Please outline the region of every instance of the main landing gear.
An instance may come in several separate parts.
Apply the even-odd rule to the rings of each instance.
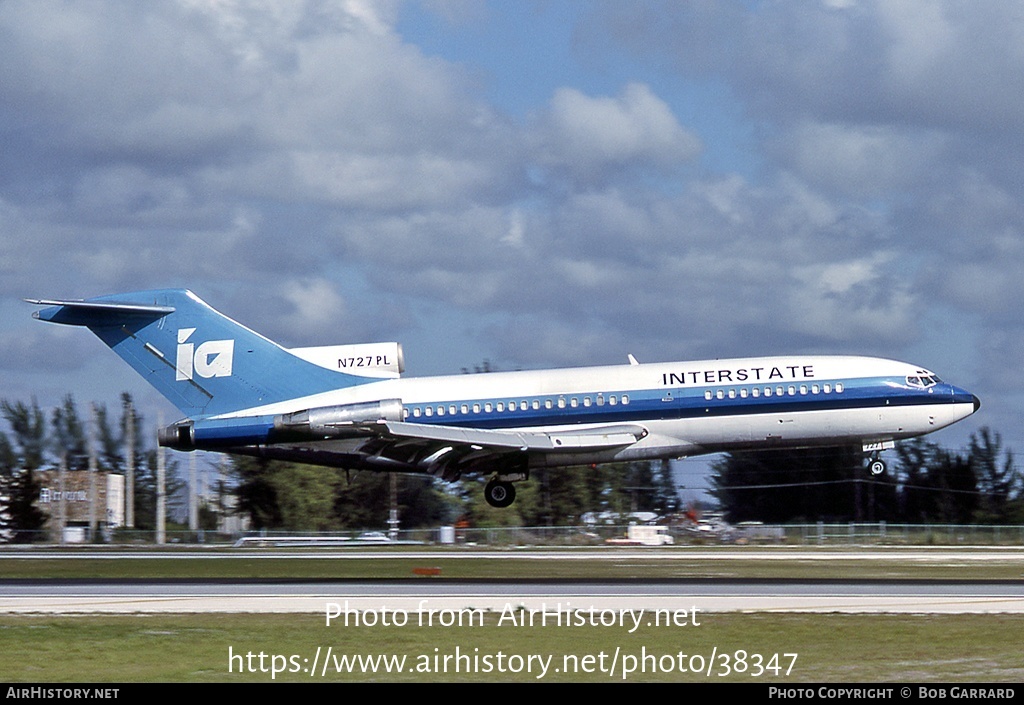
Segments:
[[[509,506],[514,502],[516,495],[516,491],[514,486],[511,482],[496,480],[491,480],[485,485],[484,494],[486,501],[492,506],[498,508],[505,508]]]

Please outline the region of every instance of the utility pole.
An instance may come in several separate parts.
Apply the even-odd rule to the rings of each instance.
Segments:
[[[157,446],[156,491],[156,515],[155,519],[156,525],[156,543],[161,546],[166,542],[165,481],[165,449],[158,444]],[[158,418],[158,427],[162,427],[162,413]]]
[[[399,523],[397,497],[397,473],[389,472],[390,480],[390,507],[388,525],[389,523],[389,537],[393,540],[397,540],[398,536],[398,529]]]
[[[188,519],[189,531],[194,534],[198,531],[198,499],[196,453],[194,452],[189,454],[189,471],[188,494]]]
[[[135,459],[135,419],[133,405],[130,400],[126,400],[125,411],[126,455],[125,500],[125,527],[131,529],[135,524],[134,499]]]
[[[59,534],[59,544],[65,545],[65,529],[67,522],[66,493],[67,453],[65,450],[61,455],[58,476],[59,505],[59,524],[58,528]]]
[[[93,402],[90,406],[90,417],[88,422],[87,443],[89,482],[89,542],[96,542],[98,534],[97,507],[98,496],[97,487],[97,477],[98,467],[96,446],[97,426],[97,405]]]

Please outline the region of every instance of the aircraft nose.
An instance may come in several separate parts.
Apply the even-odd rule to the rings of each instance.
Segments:
[[[959,387],[951,386],[952,395],[952,399],[954,403],[962,405],[971,404],[973,408],[969,415],[975,413],[980,409],[981,401],[978,396]]]

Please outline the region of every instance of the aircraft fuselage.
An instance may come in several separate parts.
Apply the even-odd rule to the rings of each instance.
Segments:
[[[263,417],[269,435],[273,416],[302,409],[329,407],[386,399],[401,399],[403,420],[428,426],[520,431],[568,431],[622,424],[643,426],[648,433],[628,447],[575,452],[571,450],[531,451],[528,467],[549,467],[630,460],[669,458],[734,450],[882,443],[931,433],[974,413],[979,403],[971,393],[940,381],[930,372],[909,364],[877,358],[836,356],[796,356],[594,367],[386,380],[236,412],[220,418]],[[319,446],[341,450],[358,446],[362,439],[324,440]]]
[[[672,458],[723,451],[820,446],[855,446],[872,453],[891,447],[895,441],[934,432],[974,413],[981,404],[975,396],[914,365],[879,358],[805,355],[647,364],[629,364],[595,367],[402,379],[403,357],[398,343],[381,343],[286,349],[216,311],[187,290],[155,290],[77,300],[30,300],[45,307],[34,314],[43,321],[87,327],[183,412],[186,418],[160,431],[160,444],[182,450],[206,449],[345,468],[429,473],[451,480],[468,471],[494,474],[484,493],[494,506],[507,506],[514,498],[513,481],[527,479],[531,469],[607,462]],[[876,457],[871,472],[885,469]]]

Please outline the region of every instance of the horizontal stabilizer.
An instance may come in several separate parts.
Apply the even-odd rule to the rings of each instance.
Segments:
[[[111,301],[60,300],[38,299],[23,299],[28,303],[49,307],[33,313],[33,317],[40,320],[70,325],[94,326],[106,324],[113,325],[118,321],[128,318],[159,318],[175,312],[174,306],[149,305],[134,303],[122,303]]]

